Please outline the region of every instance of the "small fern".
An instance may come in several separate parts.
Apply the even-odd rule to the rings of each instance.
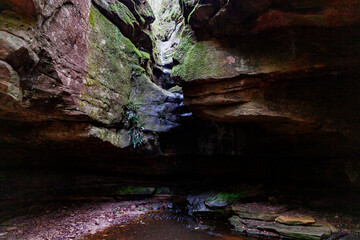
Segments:
[[[138,107],[133,101],[129,101],[124,110],[124,126],[127,130],[128,128],[128,133],[130,137],[131,145],[135,148],[143,144],[143,135],[141,131],[142,127],[139,123],[139,116],[137,112],[138,111]]]

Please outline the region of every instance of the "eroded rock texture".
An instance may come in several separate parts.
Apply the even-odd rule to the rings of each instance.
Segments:
[[[147,73],[145,69],[151,59],[152,43],[148,30],[149,26],[155,19],[148,3],[139,1],[64,1],[9,1],[0,4],[1,14],[0,34],[1,56],[1,119],[27,125],[29,129],[37,129],[33,125],[53,125],[52,130],[44,135],[41,131],[29,138],[25,135],[21,141],[57,142],[78,141],[83,142],[92,137],[100,138],[122,148],[130,145],[128,133],[123,126],[124,109],[131,101],[138,105],[140,118],[146,119],[143,128],[151,132],[148,138],[153,139],[155,132],[170,129],[177,124],[170,121],[177,121],[175,116],[165,124],[159,124],[159,118],[173,111],[179,103],[178,97],[161,89],[151,82],[152,76]],[[159,107],[150,113],[147,106],[155,101]],[[167,108],[161,107],[167,99],[173,99]],[[10,136],[1,135],[6,142],[12,141]],[[12,128],[4,123],[4,129]],[[147,148],[154,148],[153,144],[148,144]],[[72,124],[70,135],[68,128]]]
[[[311,155],[318,155],[331,158],[358,158],[359,123],[359,70],[359,17],[360,6],[358,1],[279,1],[273,0],[255,1],[217,1],[180,1],[188,27],[183,32],[175,59],[179,64],[172,70],[172,76],[177,78],[183,87],[185,103],[199,116],[210,121],[238,124],[254,124],[267,133],[269,138],[277,139],[281,135],[284,141],[282,147],[291,141],[294,148],[290,156],[301,155],[306,151]],[[310,142],[322,135],[314,146],[304,145],[297,140],[302,139]],[[287,150],[283,149],[272,153],[281,155]]]
[[[81,171],[148,176],[169,176],[174,179],[179,176],[191,183],[191,177],[212,176],[239,181],[264,181],[350,185],[359,183],[360,102],[359,63],[360,5],[356,0],[291,1],[273,0],[247,1],[230,0],[186,1],[164,0],[153,11],[154,1],[132,0],[56,0],[52,1],[34,0],[20,1],[0,1],[0,136],[1,168],[8,169],[28,168],[61,170],[76,169]],[[162,24],[156,26],[155,13],[161,15]],[[193,116],[185,108],[191,108]],[[10,185],[3,181],[2,187]]]

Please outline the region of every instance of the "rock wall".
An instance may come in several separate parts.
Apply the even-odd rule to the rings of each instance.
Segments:
[[[129,127],[124,126],[125,110],[131,101],[138,109],[137,114],[142,124],[144,148],[156,151],[157,145],[145,143],[156,138],[156,134],[176,126],[176,116],[172,117],[168,121],[162,122],[162,117],[166,115],[172,116],[172,112],[179,104],[178,96],[163,90],[151,82],[152,42],[148,27],[154,20],[154,16],[148,3],[140,1],[59,1],[54,2],[34,1],[19,2],[13,1],[0,5],[1,15],[0,33],[1,57],[1,108],[0,119],[5,125],[9,122],[15,122],[19,125],[24,125],[33,132],[30,140],[26,135],[22,138],[2,135],[2,141],[11,143],[15,137],[17,142],[76,142],[83,143],[94,137],[101,141],[107,141],[120,148],[128,147],[132,140],[128,133]],[[52,126],[52,130],[38,131],[34,125]],[[156,106],[149,107],[155,102]],[[72,129],[70,134],[68,125]]]
[[[359,162],[359,105],[359,57],[360,53],[359,42],[359,1],[353,1],[283,1],[270,0],[258,1],[215,1],[179,1],[187,26],[182,33],[175,59],[179,64],[173,68],[172,75],[183,87],[185,104],[189,106],[194,114],[204,119],[217,122],[245,125],[254,125],[267,135],[268,142],[267,146],[274,146],[268,153],[265,147],[255,147],[257,155],[286,156],[290,159],[295,156],[320,156],[327,158],[338,158],[342,161]],[[278,147],[272,145],[270,141],[277,142]],[[288,151],[290,141],[292,150]],[[258,136],[259,143],[262,137]]]
[[[165,182],[170,178],[191,180],[205,176],[218,176],[225,181],[263,181],[349,185],[359,184],[360,98],[359,74],[360,36],[359,2],[354,0],[294,1],[268,0],[255,1],[218,0],[200,1],[164,0],[153,13],[154,1],[126,0],[91,0],[21,1],[12,0],[0,3],[0,166],[3,171],[22,169],[69,171],[88,173],[158,176]],[[162,15],[160,26],[156,24],[155,15]],[[5,180],[2,188],[8,188]]]

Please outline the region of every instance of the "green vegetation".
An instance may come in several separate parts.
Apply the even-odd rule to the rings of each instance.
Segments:
[[[187,19],[188,24],[189,23],[192,15],[198,8],[199,6],[199,2],[197,3],[196,4],[190,13]]]
[[[212,197],[207,198],[206,201],[207,202],[216,202],[220,204],[223,203],[230,203],[236,200],[241,198],[243,194],[240,192],[231,192],[233,193],[227,192],[222,192]]]
[[[127,102],[130,91],[130,83],[129,78],[131,74],[132,68],[130,64],[136,64],[138,61],[138,51],[131,41],[123,36],[116,26],[110,23],[98,10],[93,7],[91,7],[89,19],[89,29],[90,27],[89,36],[88,65],[87,86],[91,86],[96,89],[105,91],[112,90],[121,93],[117,102],[123,103]],[[98,92],[94,90],[89,91],[88,95],[92,95]],[[94,96],[96,98],[100,97]]]
[[[173,68],[171,75],[174,77],[178,77],[183,80],[188,81],[205,78],[204,77],[221,75],[223,73],[223,69],[221,67],[221,63],[218,62],[219,57],[213,46],[206,42],[201,42],[195,43],[192,39],[192,34],[191,30],[187,26],[184,30],[181,35],[181,39],[177,48],[177,51],[174,56],[174,59],[180,63]]]
[[[153,193],[154,193],[155,189],[154,187],[143,187],[125,186],[127,187],[122,187],[117,190],[116,193],[120,195],[149,195]]]
[[[150,60],[150,54],[144,51],[140,51],[140,52],[142,56],[141,58],[146,60]]]
[[[123,108],[127,103],[131,92],[131,77],[133,72],[140,74],[146,71],[139,65],[139,59],[145,56],[147,53],[141,53],[129,39],[124,36],[117,27],[113,24],[92,5],[90,11],[89,20],[87,64],[87,73],[84,84],[86,87],[82,93],[80,106],[82,111],[86,112],[92,119],[108,124],[117,124],[122,122]],[[120,11],[126,11],[125,16],[132,13],[124,9]],[[136,139],[135,134],[132,138]]]
[[[136,19],[132,13],[127,7],[126,5],[118,1],[115,1],[114,4],[110,4],[110,10],[115,13],[120,17],[122,21],[134,28],[134,24],[137,25],[138,25],[138,23]]]
[[[125,105],[123,120],[124,118],[124,125],[127,130],[128,128],[128,134],[130,135],[131,139],[131,143],[134,149],[135,148],[139,146],[143,143],[143,138],[142,131],[141,133],[142,127],[140,123],[139,125],[139,116],[137,112],[138,108],[138,107],[133,101],[129,101],[127,105],[126,107]]]

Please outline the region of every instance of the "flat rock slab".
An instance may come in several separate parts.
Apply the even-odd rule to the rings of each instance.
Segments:
[[[252,235],[257,235],[269,238],[279,238],[280,236],[278,233],[270,232],[257,229],[246,226],[246,224],[242,223],[242,218],[241,220],[238,216],[234,216],[229,219],[230,223],[234,226],[236,232],[245,233]]]
[[[309,239],[316,240],[323,239],[329,237],[333,234],[337,233],[337,229],[330,224],[326,222],[319,221],[313,224],[307,225],[288,225],[276,222],[260,221],[257,220],[243,219],[235,216],[230,219],[230,222],[235,226],[235,230],[239,231],[243,231],[245,229],[254,229],[262,231],[262,235],[270,233],[277,233],[283,236],[292,238],[301,239]]]
[[[316,221],[313,217],[309,216],[293,216],[281,215],[275,219],[276,222],[285,224],[290,225],[306,225],[311,224],[316,222]]]
[[[271,205],[267,203],[247,203],[245,204],[236,204],[232,205],[232,210],[241,218],[246,219],[250,219],[268,221],[273,221],[280,216],[280,214],[286,211],[288,209],[284,206],[276,205]]]

